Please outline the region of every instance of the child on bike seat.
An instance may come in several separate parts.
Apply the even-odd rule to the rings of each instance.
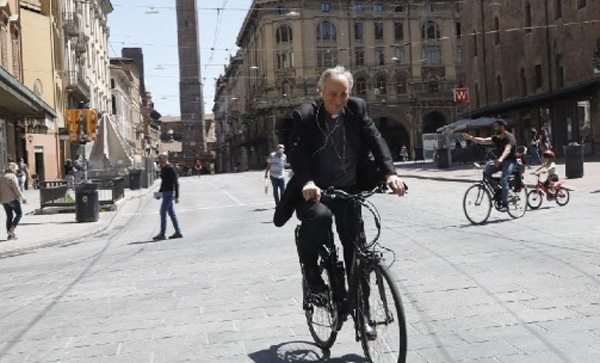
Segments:
[[[533,174],[537,174],[541,169],[547,169],[548,176],[544,184],[545,188],[549,191],[550,194],[554,194],[554,185],[559,179],[556,169],[556,165],[554,161],[556,155],[550,150],[545,150],[542,155],[543,161],[542,165],[535,170]]]

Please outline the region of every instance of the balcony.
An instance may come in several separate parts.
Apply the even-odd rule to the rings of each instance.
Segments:
[[[79,14],[75,12],[63,12],[63,25],[65,33],[68,37],[73,37],[77,36],[80,32],[81,26]]]
[[[66,71],[66,82],[67,90],[74,95],[79,99],[85,100],[89,100],[90,94],[90,88],[84,76],[78,71]]]
[[[427,99],[453,101],[453,89],[455,86],[455,82],[437,81],[439,82],[431,81],[426,81],[412,84],[413,97],[420,99]]]
[[[89,40],[89,36],[83,35],[84,34],[80,34],[74,39],[73,46],[77,56],[80,56],[87,51],[87,44]]]

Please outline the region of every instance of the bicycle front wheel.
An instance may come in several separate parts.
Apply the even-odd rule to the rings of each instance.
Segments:
[[[541,206],[543,199],[543,195],[539,190],[535,189],[529,192],[527,196],[527,203],[530,209],[537,209]]]
[[[523,217],[526,212],[527,206],[527,193],[526,188],[522,188],[518,191],[511,189],[509,189],[507,211],[509,215],[513,218],[519,218]]]
[[[331,282],[333,278],[332,272],[328,269],[322,268],[322,277],[328,288],[327,291],[328,298],[326,300],[318,299],[310,294],[308,286],[304,280],[303,287],[305,299],[305,315],[310,334],[318,347],[325,350],[331,348],[337,337],[337,328],[339,317],[339,312],[336,304],[333,300],[333,296],[331,286]]]
[[[556,197],[556,202],[559,206],[563,206],[567,204],[569,201],[570,197],[569,190],[562,187],[557,190],[556,189],[555,199]]]
[[[363,350],[368,361],[372,363],[387,362],[402,363],[406,362],[407,346],[406,325],[404,312],[400,295],[396,284],[389,270],[384,266],[378,264],[364,275],[364,281],[359,284],[357,306],[357,321]]]
[[[491,198],[489,193],[485,188],[483,184],[479,183],[470,187],[465,193],[463,201],[463,208],[465,215],[470,222],[474,224],[482,224],[486,222],[490,215],[492,204]]]

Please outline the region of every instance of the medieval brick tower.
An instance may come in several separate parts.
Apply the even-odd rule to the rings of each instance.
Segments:
[[[178,0],[176,4],[178,32],[178,44],[180,79],[180,107],[182,126],[182,161],[190,167],[195,159],[204,159],[206,147],[203,114],[203,100],[201,79],[200,56],[197,7],[196,0]]]

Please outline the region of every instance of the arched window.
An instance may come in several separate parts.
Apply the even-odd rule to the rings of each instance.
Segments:
[[[322,41],[335,40],[337,39],[336,27],[331,23],[328,21],[323,21],[317,25],[316,34],[316,38],[318,41]]]
[[[532,28],[532,21],[531,4],[528,0],[525,4],[525,9],[524,14],[525,18],[524,20],[524,24],[525,30],[524,28],[525,33],[528,33],[532,31],[531,26]]]
[[[436,40],[440,38],[440,32],[438,24],[433,21],[430,20],[425,22],[422,26],[422,39],[425,40]]]
[[[520,81],[521,95],[522,97],[527,96],[527,81],[525,71],[526,70],[522,67],[521,66],[520,73]]]
[[[499,19],[496,15],[496,17],[494,17],[494,23],[493,21],[494,27],[494,41],[497,46],[500,42],[500,34],[499,23]]]
[[[503,84],[501,75],[497,75],[496,80],[497,91],[498,97],[498,102],[502,102],[503,100]]]
[[[277,27],[276,34],[276,43],[285,43],[292,42],[292,29],[290,25],[286,24],[282,24]]]
[[[383,75],[381,75],[377,77],[376,81],[375,88],[377,91],[375,91],[375,94],[385,95],[387,92],[387,86],[386,77]]]
[[[367,87],[367,83],[365,78],[361,77],[358,77],[356,81],[356,91],[357,95],[362,96],[366,95]]]
[[[407,78],[405,74],[398,74],[396,78],[396,90],[397,94],[402,95],[406,94],[407,92]]]

